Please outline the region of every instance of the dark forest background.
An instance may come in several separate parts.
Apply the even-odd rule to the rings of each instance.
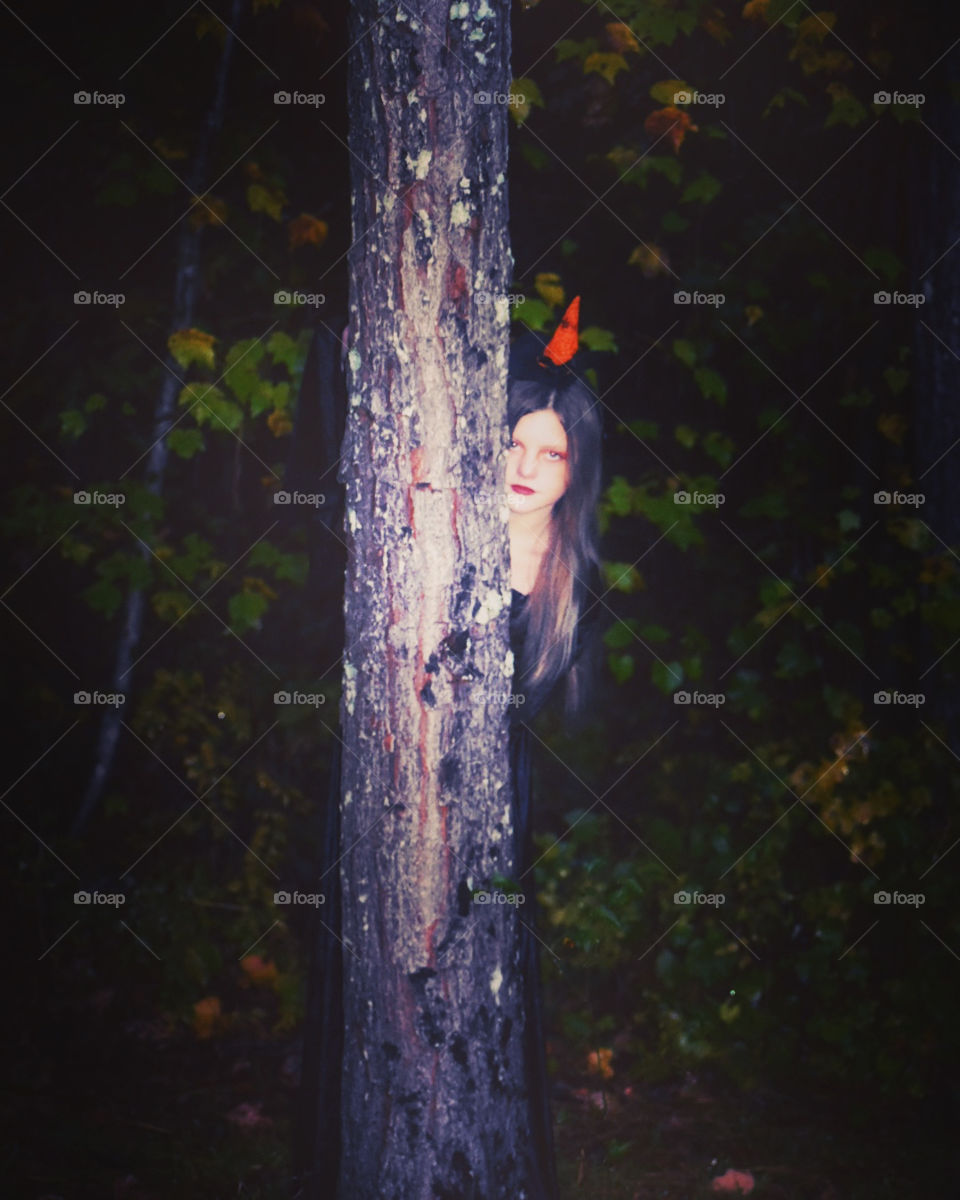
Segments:
[[[605,423],[603,658],[596,712],[572,738],[552,711],[536,721],[538,877],[550,1055],[564,1196],[704,1197],[728,1168],[749,1172],[757,1197],[954,1196],[960,920],[956,911],[960,516],[956,361],[960,350],[960,20],[945,6],[769,0],[543,0],[514,7],[510,193],[515,325],[550,331],[575,294]],[[350,223],[345,4],[237,3],[10,7],[0,14],[6,47],[2,321],[4,766],[0,842],[8,899],[3,1173],[21,1197],[292,1196],[289,1131],[299,1069],[309,911],[273,902],[278,890],[313,892],[339,698],[343,556],[332,449],[318,434],[317,354],[345,322]],[[277,503],[292,485],[323,502]],[[275,103],[276,92],[324,97],[309,104]]]

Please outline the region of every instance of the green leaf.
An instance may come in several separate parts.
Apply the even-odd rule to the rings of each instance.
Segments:
[[[682,91],[692,92],[696,89],[686,82],[678,79],[670,79],[654,83],[649,90],[649,95],[662,106],[673,106],[677,103],[674,98],[675,94]]]
[[[542,170],[551,165],[552,159],[543,148],[528,141],[522,141],[519,147],[520,152],[526,161],[536,170]]]
[[[167,441],[169,448],[181,458],[190,459],[199,451],[205,448],[202,432],[198,429],[184,429],[174,428],[167,434]]]
[[[618,73],[629,70],[626,60],[621,54],[614,52],[595,52],[587,56],[583,63],[583,74],[597,73],[607,80],[608,84],[613,84]]]
[[[705,399],[715,399],[722,407],[727,401],[727,386],[725,380],[717,371],[709,367],[701,366],[695,368],[693,373],[696,383]]]
[[[636,419],[625,423],[625,427],[633,433],[639,438],[646,440],[655,440],[659,435],[659,423],[655,421],[642,419]]]
[[[683,362],[689,367],[694,367],[696,360],[696,350],[692,342],[686,339],[674,339],[672,346],[673,352],[677,358]]]
[[[864,251],[863,258],[867,265],[881,274],[883,280],[888,286],[895,284],[902,275],[904,270],[903,264],[892,250],[881,247],[870,247]]]
[[[687,449],[691,449],[696,443],[698,435],[696,431],[689,426],[685,425],[678,425],[675,429],[674,436],[677,441]]]
[[[88,397],[84,407],[87,413],[101,410],[107,406],[107,398],[103,395],[99,393],[95,393]]]
[[[542,331],[551,326],[555,319],[551,307],[539,298],[526,297],[522,302],[514,307],[512,313],[512,320],[521,321],[534,331]]]
[[[61,436],[75,441],[84,433],[87,427],[87,421],[83,412],[78,409],[69,409],[59,412]]]
[[[716,431],[710,431],[703,437],[702,444],[707,454],[722,466],[726,467],[731,463],[735,450],[735,445],[732,439]]]
[[[579,332],[579,342],[592,351],[612,352],[617,353],[618,349],[612,331],[595,326],[591,326]]]
[[[842,509],[837,514],[837,521],[838,527],[841,532],[847,532],[861,527],[861,519],[858,513],[850,509]]]
[[[631,512],[632,506],[633,490],[624,476],[615,476],[608,488],[605,495],[605,499],[617,516],[627,516]]]
[[[123,603],[123,593],[109,579],[101,578],[83,590],[81,594],[83,599],[92,609],[101,613],[108,618],[112,617]]]
[[[783,87],[772,97],[762,114],[763,119],[768,117],[773,110],[785,107],[787,100],[792,100],[808,108],[808,101],[804,95],[791,87]]]
[[[655,660],[651,667],[651,682],[665,695],[671,695],[680,688],[684,678],[683,665],[678,661],[663,663]]]
[[[649,624],[642,627],[640,634],[645,641],[650,641],[656,643],[661,643],[667,640],[670,635],[669,631],[665,628],[656,624]]]
[[[628,654],[609,654],[607,660],[609,668],[616,681],[621,684],[626,682],[633,676],[635,668],[635,660],[633,656]]]
[[[267,597],[258,591],[242,591],[231,596],[228,605],[231,625],[236,632],[243,632],[260,626],[260,619],[270,604]]]
[[[883,376],[885,381],[890,389],[891,393],[895,396],[899,395],[908,386],[910,379],[910,371],[892,366],[884,369]]]
[[[855,127],[868,117],[867,111],[864,105],[851,93],[844,90],[835,92],[833,99],[833,104],[824,124],[826,128],[839,124]],[[914,108],[914,115],[917,115]]]
[[[722,189],[722,183],[709,173],[704,171],[686,187],[680,198],[681,203],[687,202],[698,201],[703,204],[709,203]]]
[[[665,213],[661,219],[661,227],[668,232],[683,232],[689,227],[691,223],[689,219],[684,217],[672,210]]]
[[[570,39],[563,39],[555,45],[557,63],[573,59],[584,59],[598,48],[597,38],[588,38],[581,41]]]
[[[683,173],[683,165],[676,157],[658,156],[646,156],[639,165],[641,171],[644,175],[651,172],[662,174],[675,185],[679,186]]]
[[[634,645],[636,639],[633,632],[638,624],[635,618],[627,618],[618,620],[605,631],[602,640],[608,648],[614,650]]]

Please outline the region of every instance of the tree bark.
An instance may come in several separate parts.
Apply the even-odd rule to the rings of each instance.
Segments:
[[[341,713],[344,741],[341,802],[345,1020],[340,1195],[351,1200],[531,1196],[516,907],[474,907],[471,897],[499,872],[509,876],[515,860],[504,696],[511,681],[507,532],[500,501],[506,393],[507,295],[512,265],[508,241],[506,104],[477,101],[476,93],[505,94],[509,87],[509,7],[506,0],[468,4],[420,0],[400,5],[364,0],[351,10],[349,90],[353,225],[350,277],[349,411],[340,477],[346,489],[345,653]]]

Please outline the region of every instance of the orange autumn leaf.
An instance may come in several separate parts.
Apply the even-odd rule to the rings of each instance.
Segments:
[[[194,1032],[198,1038],[209,1038],[221,1020],[221,1003],[218,996],[209,996],[195,1003],[193,1007],[194,1014],[193,1021]]]
[[[227,212],[226,202],[208,195],[197,198],[194,204],[190,216],[191,225],[195,228],[211,225],[221,225],[225,223]]]
[[[588,1069],[591,1073],[598,1074],[607,1079],[612,1078],[614,1074],[611,1064],[613,1050],[607,1048],[596,1050],[588,1053]]]
[[[742,11],[743,18],[749,20],[765,20],[769,4],[769,0],[748,0]]]
[[[266,961],[257,955],[247,955],[241,962],[241,967],[251,982],[255,984],[269,985],[275,982],[278,976],[276,965],[271,961]]]
[[[605,24],[605,32],[608,43],[613,51],[622,54],[628,52],[639,52],[639,42],[628,24],[618,21]]]
[[[293,429],[293,424],[288,413],[280,409],[274,409],[267,419],[267,425],[276,438],[289,435]]]
[[[255,182],[263,181],[265,177],[261,169],[257,163],[251,160],[249,160],[243,164],[243,171],[247,178]]]
[[[698,131],[698,127],[694,124],[688,112],[680,110],[676,106],[670,105],[650,113],[644,123],[644,129],[651,137],[658,137],[665,134],[669,137],[676,154],[688,131]]]
[[[289,236],[289,248],[293,249],[303,245],[310,244],[320,246],[326,240],[329,230],[327,223],[303,212],[300,216],[290,221],[288,226]]]
[[[706,33],[721,45],[725,44],[732,36],[732,32],[723,21],[722,15],[719,9],[715,10],[717,17],[706,17],[701,24]]]

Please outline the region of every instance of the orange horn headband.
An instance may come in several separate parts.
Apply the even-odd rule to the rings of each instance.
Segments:
[[[580,297],[576,296],[571,302],[554,334],[543,352],[545,357],[558,366],[566,363],[574,356],[578,349],[578,329]]]

